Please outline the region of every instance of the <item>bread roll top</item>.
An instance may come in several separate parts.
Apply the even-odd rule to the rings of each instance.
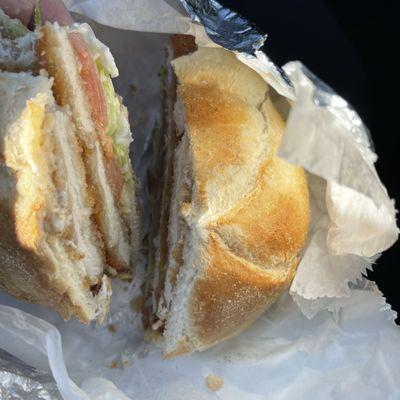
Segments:
[[[200,48],[194,53],[177,58],[172,63],[178,81],[175,120],[181,139],[176,149],[174,171],[175,197],[171,203],[170,223],[182,230],[181,235],[169,236],[170,270],[176,262],[180,265],[165,286],[173,286],[172,296],[169,300],[170,308],[164,333],[166,355],[173,355],[204,349],[237,334],[252,323],[289,285],[294,275],[307,234],[310,216],[306,175],[303,170],[279,158],[277,152],[284,129],[284,123],[269,97],[267,83],[254,71],[236,59],[235,54],[220,48]],[[174,213],[174,201],[178,201],[179,205]]]

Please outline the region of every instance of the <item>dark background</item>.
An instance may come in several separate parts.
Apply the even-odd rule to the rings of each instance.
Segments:
[[[343,0],[273,0],[269,1],[251,0],[242,1],[220,0],[224,5],[237,11],[258,26],[261,30],[269,35],[263,49],[278,66],[292,60],[299,60],[349,102],[353,105],[371,131],[376,151],[378,155],[377,170],[391,197],[395,199],[398,208],[400,203],[400,180],[397,174],[400,169],[399,138],[398,127],[400,95],[398,82],[399,64],[395,61],[399,52],[398,32],[400,25],[395,8],[395,2],[383,0],[379,2]],[[400,245],[397,243],[380,257],[372,273],[368,273],[368,277],[376,282],[388,301],[396,311],[400,313],[400,294],[396,277],[400,255]]]

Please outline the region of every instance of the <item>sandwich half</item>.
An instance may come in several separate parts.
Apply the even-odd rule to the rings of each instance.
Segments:
[[[168,51],[169,64],[165,76],[164,120],[160,137],[154,139],[158,160],[154,165],[151,190],[154,204],[150,236],[149,266],[145,288],[145,301],[143,309],[143,322],[150,337],[162,337],[165,355],[171,356],[203,350],[240,333],[271,305],[290,284],[295,273],[307,235],[310,216],[306,176],[302,169],[289,164],[276,156],[284,127],[284,123],[270,98],[268,85],[258,74],[237,60],[233,53],[220,48],[196,48],[191,37],[175,36]],[[161,175],[158,185],[153,182]]]
[[[131,266],[139,253],[140,237],[136,184],[129,157],[129,147],[132,139],[126,109],[114,90],[111,77],[117,76],[118,71],[108,48],[97,40],[87,24],[76,24],[66,27],[48,23],[31,33],[17,21],[9,19],[0,11],[0,145],[1,191],[0,287],[19,298],[51,306],[57,309],[65,319],[73,315],[84,321],[102,320],[108,308],[111,286],[109,276],[132,277]]]

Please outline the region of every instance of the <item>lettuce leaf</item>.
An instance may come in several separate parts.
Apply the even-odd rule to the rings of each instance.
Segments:
[[[14,39],[25,35],[30,31],[17,19],[12,19],[9,17],[0,9],[0,36],[5,38]]]
[[[105,95],[108,113],[108,126],[106,134],[113,139],[113,148],[118,164],[123,168],[129,160],[129,145],[118,143],[116,135],[120,129],[121,107],[120,102],[116,94],[108,71],[107,71],[98,60],[96,61],[99,72],[101,82]]]
[[[129,151],[130,131],[128,141],[126,137],[119,137],[119,135],[126,135],[126,130],[130,128],[123,125],[127,124],[124,120],[124,115],[122,115],[122,107],[120,101],[116,95],[110,75],[108,71],[101,63],[99,58],[97,58],[96,62],[100,77],[101,84],[103,88],[107,105],[108,117],[108,125],[106,134],[112,138],[114,154],[117,162],[121,169],[124,180],[124,184],[119,205],[122,212],[128,219],[130,215],[132,206],[131,201],[131,194],[133,190],[133,178],[130,167]]]
[[[42,19],[40,7],[40,0],[36,0],[35,4],[34,15],[34,24],[35,28],[40,27],[42,24]]]

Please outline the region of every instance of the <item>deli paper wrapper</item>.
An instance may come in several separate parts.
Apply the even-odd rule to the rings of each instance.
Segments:
[[[376,156],[370,148],[367,131],[359,118],[346,102],[321,83],[299,62],[283,66],[293,85],[289,86],[265,54],[256,51],[254,55],[235,53],[238,59],[259,73],[272,86],[275,103],[288,120],[279,155],[307,170],[311,198],[312,220],[308,242],[291,288],[253,327],[238,337],[203,353],[164,361],[160,350],[144,342],[138,313],[130,308],[130,301],[139,295],[140,278],[132,285],[115,281],[110,315],[105,327],[85,326],[75,321],[64,322],[52,311],[39,306],[24,304],[1,293],[0,320],[0,347],[38,369],[51,371],[64,399],[216,399],[277,399],[328,398],[355,399],[398,398],[400,394],[396,381],[400,371],[399,329],[393,324],[394,315],[375,287],[360,281],[361,275],[384,249],[390,246],[397,238],[394,207],[375,171]],[[192,33],[200,46],[214,46],[201,26],[193,23],[182,14],[178,3],[155,0],[121,0],[114,2],[104,0],[68,1],[70,9],[119,30],[93,23],[96,35],[110,47],[120,71],[114,85],[129,108],[135,143],[132,156],[136,171],[145,189],[149,153],[150,133],[159,117],[160,84],[157,74],[164,61],[163,52],[168,40],[166,33]],[[214,393],[206,387],[205,379],[210,373],[223,377],[223,388]],[[132,83],[138,88],[133,96],[130,87]],[[148,219],[148,210],[144,207],[144,220]],[[147,201],[144,189],[142,201]]]
[[[287,293],[248,330],[239,336],[204,352],[165,361],[159,349],[143,342],[140,327],[139,316],[124,306],[124,301],[129,302],[132,292],[120,283],[113,298],[111,319],[116,333],[110,333],[108,327],[84,326],[75,321],[63,323],[57,315],[35,306],[17,305],[30,313],[25,313],[16,307],[15,300],[2,298],[2,303],[11,304],[15,307],[0,306],[0,347],[7,346],[12,353],[35,367],[45,368],[46,356],[64,399],[71,400],[186,400],[190,399],[203,400],[223,399],[230,400],[299,399],[328,399],[355,400],[398,399],[400,395],[398,380],[400,372],[400,331],[393,322],[394,315],[386,305],[380,293],[370,287],[353,289],[339,313],[339,322],[327,311],[322,311],[309,321]],[[210,375],[220,375],[223,380],[223,387],[216,393],[208,389],[204,380]],[[64,355],[62,355],[59,330],[62,334]],[[31,313],[46,318],[51,324],[35,317]]]

